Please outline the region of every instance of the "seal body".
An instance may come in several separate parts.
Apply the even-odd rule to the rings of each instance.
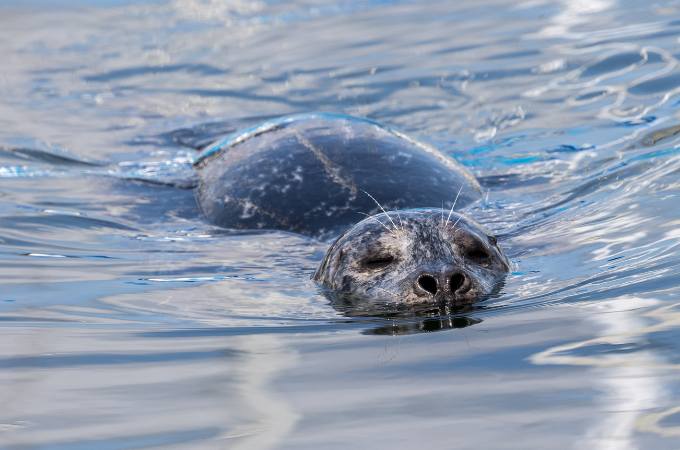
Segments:
[[[360,221],[364,216],[381,212],[377,199],[385,210],[394,210],[424,207],[449,207],[458,195],[456,206],[463,207],[481,198],[481,189],[475,178],[455,160],[427,145],[371,120],[338,114],[315,113],[285,117],[229,136],[205,148],[194,163],[199,181],[195,193],[201,210],[209,220],[220,226],[236,229],[279,229],[317,237],[332,237]]]
[[[195,194],[203,213],[215,224],[232,229],[278,229],[318,237],[336,237],[313,277],[322,286],[334,305],[349,305],[353,313],[380,310],[381,305],[463,306],[496,292],[509,269],[509,263],[492,234],[472,219],[454,210],[480,199],[481,189],[475,178],[456,161],[429,146],[373,121],[349,116],[319,113],[285,117],[227,137],[207,147],[195,162],[199,182]]]

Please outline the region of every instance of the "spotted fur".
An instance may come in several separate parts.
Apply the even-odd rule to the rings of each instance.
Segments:
[[[358,221],[360,213],[375,213],[379,210],[370,195],[379,200],[387,210],[441,205],[443,199],[449,208],[459,192],[458,207],[468,205],[481,199],[481,188],[472,174],[454,160],[433,148],[392,129],[365,119],[341,115],[315,113],[281,118],[273,123],[237,133],[207,147],[194,163],[198,179],[196,197],[203,214],[213,223],[227,228],[246,229],[280,229],[329,240]]]
[[[312,113],[284,117],[226,137],[206,147],[194,163],[199,182],[195,192],[198,203],[205,216],[219,226],[241,229],[278,229],[326,239],[346,230],[330,247],[314,278],[338,297],[362,303],[381,302],[404,305],[449,303],[454,305],[467,304],[494,291],[508,270],[508,261],[488,231],[468,217],[454,212],[454,208],[468,206],[481,198],[481,187],[472,174],[452,158],[400,132],[367,119],[335,114]],[[437,206],[443,201],[446,209],[408,209]],[[367,218],[356,224],[359,214],[368,214]]]
[[[383,213],[366,218],[341,235],[330,247],[314,276],[315,280],[342,297],[371,301],[412,305],[419,304],[442,304],[459,305],[468,304],[493,292],[497,289],[509,269],[509,261],[498,245],[496,238],[482,226],[467,216],[454,212],[448,222],[442,221],[442,209],[419,209]],[[427,289],[427,276],[437,284]]]

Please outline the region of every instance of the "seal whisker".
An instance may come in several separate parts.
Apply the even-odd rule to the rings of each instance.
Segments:
[[[401,216],[398,211],[395,210],[395,214],[396,213],[399,220],[401,226],[400,229],[403,233],[404,229],[404,225]]]
[[[452,206],[449,212],[449,214],[444,225],[444,228],[446,228],[456,204],[461,193],[463,189],[463,184],[461,184],[461,186],[455,198]],[[455,230],[455,226],[454,224],[454,228]]]
[[[390,234],[394,234],[394,230],[391,229],[385,224],[379,220],[374,216],[366,213],[360,212],[356,212],[359,214],[366,216],[366,217],[376,221],[377,222],[387,230]]]
[[[458,222],[461,220],[462,216],[461,214],[458,219],[454,222],[452,229],[452,232],[455,231],[455,228]]]
[[[397,230],[397,226],[388,214],[386,210],[383,207],[371,194],[364,190],[361,190],[374,201],[391,222],[395,229],[396,230]]]

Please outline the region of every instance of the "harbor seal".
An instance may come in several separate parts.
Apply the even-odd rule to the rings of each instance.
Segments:
[[[373,120],[339,114],[314,113],[283,117],[225,137],[204,148],[194,164],[198,177],[196,199],[204,215],[218,226],[237,229],[278,229],[323,239],[335,237],[313,278],[326,289],[330,297],[346,301],[379,302],[402,305],[429,304],[467,304],[494,292],[509,269],[509,263],[492,234],[481,225],[454,209],[467,206],[481,199],[481,188],[474,176],[457,162],[434,148]],[[444,208],[436,207],[445,198]]]
[[[500,281],[509,268],[508,260],[501,250],[495,237],[481,225],[465,215],[457,214],[442,218],[442,209],[415,209],[384,213],[367,218],[345,232],[332,244],[314,275],[314,279],[330,289],[334,295],[364,299],[384,299],[403,305],[431,304],[466,305],[495,291],[500,285]]]

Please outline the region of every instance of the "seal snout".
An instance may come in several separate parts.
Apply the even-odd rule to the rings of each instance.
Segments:
[[[436,279],[436,278],[429,274],[423,274],[418,277],[417,282],[418,287],[425,291],[426,291],[433,295],[433,296],[437,294],[438,290],[439,284]]]
[[[470,289],[471,285],[469,278],[461,272],[456,272],[451,275],[448,279],[448,285],[451,293],[462,294],[466,292]]]
[[[434,297],[441,293],[445,295],[460,296],[469,291],[472,286],[469,277],[459,270],[443,270],[441,273],[434,275],[430,273],[424,273],[419,276],[416,281],[416,290],[422,293],[428,293]]]

